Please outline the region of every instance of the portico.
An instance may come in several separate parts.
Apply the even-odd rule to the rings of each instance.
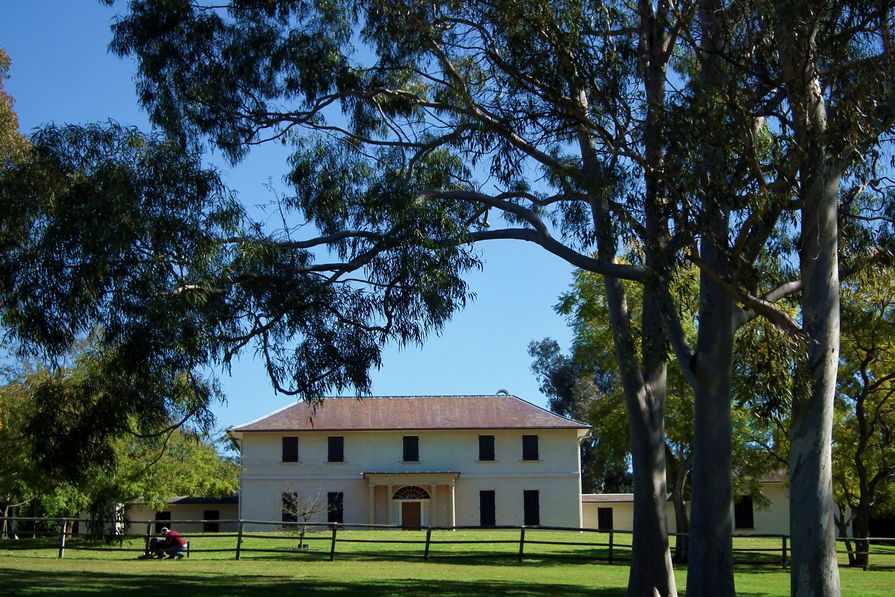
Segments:
[[[456,526],[456,484],[459,472],[438,472],[367,472],[363,474],[368,486],[368,521],[372,524],[400,525],[407,529],[425,526]]]

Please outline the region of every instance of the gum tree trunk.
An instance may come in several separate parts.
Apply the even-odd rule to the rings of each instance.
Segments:
[[[633,519],[633,543],[627,595],[674,597],[677,592],[668,540],[666,502],[667,498],[664,417],[666,394],[667,346],[654,276],[644,283],[640,340],[642,355],[638,353],[622,280],[603,276],[617,363],[626,401],[626,409],[630,433],[634,492]],[[645,157],[651,167],[645,175],[646,265],[654,272],[662,271],[668,258],[665,250],[668,234],[665,202],[655,173],[662,169],[663,145],[661,121],[664,105],[664,89],[669,40],[663,20],[657,18],[648,2],[641,2],[640,58],[648,102],[645,130]],[[606,264],[615,262],[617,242],[607,204],[595,199],[591,205],[596,234],[599,261]],[[583,131],[578,138],[585,174],[598,172],[598,160],[593,142]],[[587,112],[587,97],[579,92],[581,110]]]
[[[821,88],[816,40],[819,8],[792,2],[778,6],[776,30],[787,94],[792,111],[795,141],[801,152],[799,175],[801,208],[800,266],[803,289],[801,305],[803,325],[807,344],[805,354],[796,373],[796,394],[793,400],[790,439],[790,517],[792,544],[791,594],[801,596],[831,596],[841,594],[836,555],[831,452],[833,409],[839,354],[839,294],[837,209],[841,170],[826,150],[827,114]]]
[[[628,596],[651,595],[671,596],[677,594],[667,535],[664,424],[665,379],[664,370],[653,369],[653,379],[648,383],[637,366],[636,355],[622,282],[613,278],[605,278],[611,320],[622,381],[625,391],[630,433],[634,483],[634,507],[632,561],[629,575]]]
[[[731,430],[730,405],[732,353],[735,332],[734,303],[727,293],[703,273],[700,282],[699,330],[695,362],[693,368],[697,381],[695,392],[695,420],[693,446],[693,467],[691,475],[691,510],[687,589],[688,595],[731,596],[735,594],[732,555],[731,478]],[[721,256],[725,248],[716,245],[718,239],[710,240],[711,234],[702,240],[701,257],[705,266],[721,274],[727,269]],[[718,217],[711,228],[722,238],[726,238],[727,217]]]
[[[702,146],[703,179],[699,189],[705,206],[705,223],[700,235],[700,287],[699,326],[695,356],[690,366],[695,378],[694,395],[695,412],[691,482],[691,513],[689,541],[687,595],[721,597],[735,596],[732,549],[731,486],[731,418],[730,411],[733,344],[736,328],[736,303],[713,278],[733,279],[733,272],[727,256],[730,252],[729,193],[726,181],[724,148],[727,142],[722,133],[716,129],[707,133]],[[725,67],[721,60],[724,32],[720,20],[723,8],[717,0],[704,0],[699,7],[699,24],[702,35],[700,80],[706,104],[704,109],[714,112],[725,82]]]

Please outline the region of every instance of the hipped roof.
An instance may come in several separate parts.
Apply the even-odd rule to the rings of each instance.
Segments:
[[[327,397],[318,405],[298,402],[249,423],[234,428],[230,432],[281,431],[372,431],[397,430],[478,429],[589,429],[588,425],[560,416],[512,395],[463,395],[459,396],[399,396],[354,398],[350,397]]]

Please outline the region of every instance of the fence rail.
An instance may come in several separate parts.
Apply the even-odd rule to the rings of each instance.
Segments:
[[[214,523],[235,525],[237,531],[190,533],[185,538],[189,540],[188,553],[233,553],[237,561],[248,553],[266,553],[295,554],[304,552],[310,543],[329,544],[316,553],[327,554],[330,561],[336,559],[338,544],[420,545],[419,556],[428,561],[433,554],[432,546],[467,545],[518,545],[518,550],[498,552],[476,552],[475,557],[515,557],[520,564],[527,558],[556,556],[565,558],[580,557],[606,561],[610,564],[630,558],[631,542],[619,542],[619,537],[632,536],[632,531],[550,526],[426,526],[416,529],[420,534],[393,534],[384,532],[405,530],[401,526],[391,525],[352,523],[288,522],[246,519],[180,520],[128,520],[126,526],[120,522],[104,535],[106,542],[92,541],[71,542],[72,538],[83,539],[86,535],[72,533],[74,523],[91,523],[87,518],[6,517],[3,539],[8,539],[8,529],[31,523],[24,535],[36,540],[56,535],[58,539],[55,545],[44,542],[43,549],[58,549],[58,558],[64,558],[66,550],[135,553],[148,554],[153,525],[196,524]],[[778,553],[778,565],[786,568],[788,564],[789,540],[787,535],[765,534],[735,535],[734,554],[744,556],[735,561],[742,565],[751,554],[769,554],[765,560],[747,562],[754,564],[770,564]],[[868,538],[839,538],[836,543],[851,542],[853,548],[844,550],[837,549],[837,555],[867,555],[864,570],[868,569],[873,555],[874,567],[895,567],[895,538],[872,537]],[[517,537],[497,538],[470,538],[457,532],[519,531]],[[298,547],[246,547],[247,538],[254,542],[298,540]],[[532,546],[566,546],[573,550],[551,553],[531,552]],[[779,545],[746,546],[747,540],[779,540]],[[246,532],[246,526],[276,528],[278,533],[259,531]],[[125,540],[143,539],[143,547],[124,547]],[[373,537],[351,534],[345,531],[374,531],[381,535]],[[236,539],[232,547],[220,547],[221,539]],[[13,541],[0,541],[0,548],[13,548]],[[126,532],[140,525],[145,525],[145,532]],[[358,556],[369,555],[369,552],[354,551],[344,553]],[[684,533],[669,533],[669,537],[687,537]],[[441,552],[436,555],[448,557],[464,557]],[[572,534],[580,539],[573,541],[562,538]],[[581,540],[582,536],[594,536],[594,540]],[[109,544],[114,540],[120,544],[114,547]],[[47,529],[55,525],[59,532]],[[879,560],[888,557],[888,564]],[[23,549],[34,549],[23,544]]]

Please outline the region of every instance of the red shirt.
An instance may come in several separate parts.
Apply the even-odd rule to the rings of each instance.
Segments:
[[[166,546],[170,546],[185,547],[185,541],[177,531],[173,530],[168,530],[165,534],[165,540]]]

